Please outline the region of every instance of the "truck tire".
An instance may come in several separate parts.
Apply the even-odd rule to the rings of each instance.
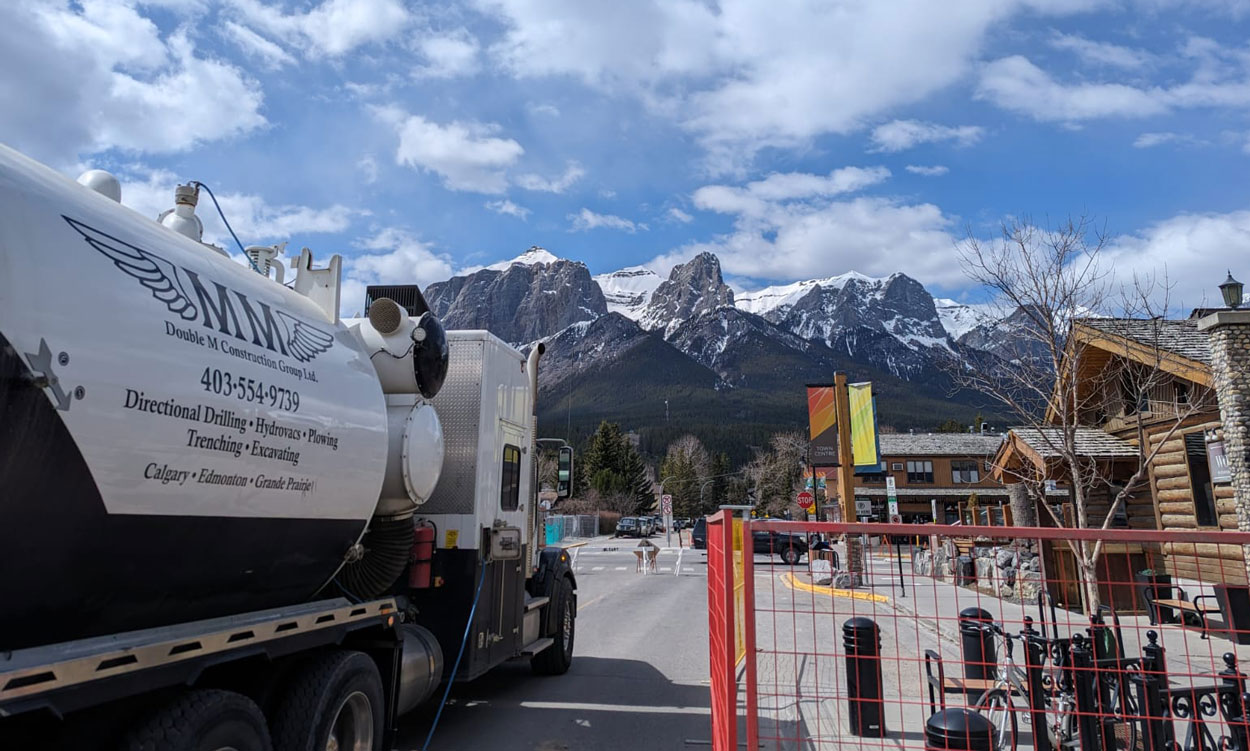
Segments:
[[[312,658],[292,676],[272,715],[272,731],[275,751],[322,751],[329,747],[349,751],[381,751],[385,721],[383,691],[379,671],[371,658],[362,652],[338,650]],[[332,737],[337,745],[330,743]]]
[[[551,600],[557,614],[557,628],[551,636],[554,640],[553,644],[543,651],[531,658],[531,667],[533,672],[540,675],[561,675],[567,672],[572,663],[576,621],[575,600],[572,583],[568,578],[562,576],[555,585]]]
[[[801,552],[792,547],[788,547],[779,554],[784,564],[789,566],[793,566],[798,564],[801,558]]]
[[[252,700],[240,694],[224,690],[199,689],[186,692],[156,711],[126,735],[121,748],[125,751],[216,751],[226,748],[242,751],[270,751],[272,747],[268,728],[261,710]]]

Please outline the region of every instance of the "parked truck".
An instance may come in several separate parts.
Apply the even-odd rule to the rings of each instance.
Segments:
[[[523,355],[485,331],[446,331],[415,286],[369,287],[363,319],[340,319],[341,257],[319,268],[306,248],[285,271],[282,246],[250,246],[235,256],[202,240],[199,183],[178,186],[174,206],[155,222],[121,206],[117,178],[95,170],[75,181],[0,145],[0,748],[113,748],[155,751],[389,749],[398,716],[435,696],[440,683],[473,679],[508,659],[528,658],[538,674],[564,674],[573,659],[577,585],[565,550],[540,546],[535,409],[541,344]],[[559,464],[571,474],[571,452]]]

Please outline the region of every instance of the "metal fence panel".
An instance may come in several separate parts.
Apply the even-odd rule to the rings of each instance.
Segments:
[[[1063,751],[1249,751],[1245,667],[1250,659],[1250,596],[1244,552],[1250,533],[1207,531],[1100,530],[747,521],[744,537],[752,542],[745,613],[734,613],[732,541],[720,541],[730,524],[709,523],[708,552],[714,748],[731,751],[739,718],[745,721],[748,746],[770,749],[925,748]],[[847,575],[845,535],[863,541],[863,581],[857,584]],[[733,663],[735,633],[749,625],[747,668],[740,677],[722,663]],[[835,539],[829,552],[809,551],[813,534]],[[1081,555],[1097,550],[1095,566],[1080,566]]]

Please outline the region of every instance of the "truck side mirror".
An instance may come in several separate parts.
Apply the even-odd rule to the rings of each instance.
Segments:
[[[560,500],[570,497],[572,493],[573,459],[573,448],[565,446],[560,448],[558,452],[557,483],[557,495]]]

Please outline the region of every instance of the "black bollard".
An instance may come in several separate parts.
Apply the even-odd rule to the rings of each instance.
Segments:
[[[848,697],[849,727],[851,734],[863,737],[886,737],[887,733],[884,717],[882,694],[883,685],[880,652],[880,634],[876,623],[868,618],[856,617],[847,620],[843,625]]]
[[[1157,643],[1158,635],[1153,629],[1146,632],[1148,644],[1142,647],[1141,671],[1133,679],[1137,686],[1139,712],[1141,716],[1140,736],[1146,751],[1169,751],[1173,748],[1174,734],[1163,692],[1168,686],[1165,649]]]
[[[994,726],[984,715],[962,708],[949,708],[936,713],[927,720],[925,727],[925,751],[994,751]]]
[[[1035,751],[1052,751],[1047,722],[1044,680],[1044,668],[1047,646],[1047,641],[1034,627],[1034,621],[1031,617],[1025,616],[1024,641],[1029,713],[1034,742]]]
[[[1097,686],[1098,680],[1095,668],[1093,652],[1089,641],[1084,635],[1076,634],[1072,637],[1071,650],[1079,739],[1081,751],[1115,751],[1114,719],[1100,712],[1097,696]]]
[[[1250,747],[1250,734],[1246,725],[1250,720],[1246,713],[1245,696],[1245,676],[1239,672],[1235,655],[1230,652],[1222,655],[1226,668],[1219,673],[1224,692],[1219,705],[1234,741],[1233,747],[1239,751],[1247,751]]]
[[[958,618],[964,669],[964,678],[972,680],[994,679],[997,672],[997,656],[993,633],[988,627],[992,622],[992,615],[982,608],[970,607],[960,611]]]

